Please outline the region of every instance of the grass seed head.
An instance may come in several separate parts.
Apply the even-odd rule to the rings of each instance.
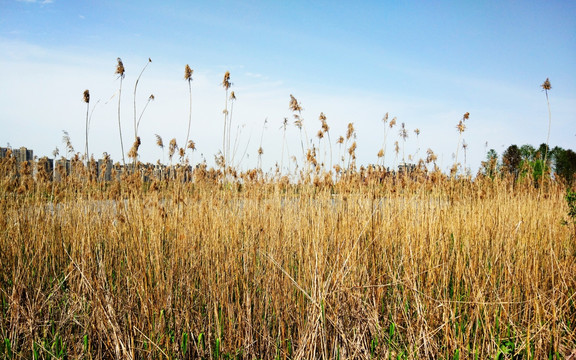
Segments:
[[[551,90],[551,84],[549,80],[549,79],[548,77],[542,85],[541,84],[542,89],[546,91]]]
[[[354,128],[353,123],[348,123],[346,136],[346,140],[348,140],[353,136],[354,132]]]
[[[177,143],[175,138],[174,138],[170,140],[169,147],[169,157],[171,160],[176,150],[177,149],[178,149]]]
[[[90,94],[88,89],[86,89],[83,94],[83,100],[85,103],[89,103],[90,101]]]
[[[163,149],[164,147],[163,141],[161,137],[157,134],[155,134],[156,140],[156,142],[157,146],[158,146]]]
[[[228,71],[226,71],[224,75],[224,76],[222,84],[225,89],[228,90],[232,84],[231,85],[230,78],[230,72]]]
[[[141,145],[141,141],[140,137],[136,137],[136,138],[131,149],[128,154],[129,158],[133,158],[133,159],[137,158],[138,154],[138,150],[140,145]]]
[[[387,112],[384,116],[382,120],[384,123],[385,125],[387,122],[389,117],[389,113]]]
[[[294,112],[301,112],[303,109],[300,104],[295,97],[291,94],[290,93],[290,98],[289,109]]]
[[[115,73],[119,75],[119,77],[124,78],[125,74],[125,69],[122,61],[121,58],[118,57],[117,60],[117,65]]]
[[[190,81],[194,80],[192,78],[193,71],[188,64],[185,67],[185,75],[184,79],[190,82]]]

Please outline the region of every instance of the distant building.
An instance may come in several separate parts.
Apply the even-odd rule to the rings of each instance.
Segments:
[[[48,177],[47,180],[51,180],[53,179],[54,169],[54,160],[46,157],[44,157],[39,159],[38,160],[35,164],[33,172],[34,179],[38,179],[39,174],[42,172]]]
[[[26,161],[32,162],[34,158],[33,157],[33,150],[28,149],[24,147],[19,148],[21,149],[13,150],[13,155],[15,158],[17,163],[20,163]]]
[[[416,169],[416,165],[415,164],[407,163],[402,163],[398,165],[398,172],[402,173],[407,172],[405,173],[409,173],[415,170]]]
[[[111,181],[112,177],[113,161],[110,159],[99,159],[98,162],[98,179],[106,181]]]
[[[60,181],[65,177],[69,175],[70,175],[71,169],[71,164],[70,160],[63,158],[62,158],[55,161],[54,172],[54,180],[56,181]]]

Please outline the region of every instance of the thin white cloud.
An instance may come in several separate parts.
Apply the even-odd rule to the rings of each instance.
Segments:
[[[36,0],[16,0],[17,2],[34,3],[38,3],[43,5],[45,4],[49,4],[53,3],[53,0],[44,0],[40,1]]]

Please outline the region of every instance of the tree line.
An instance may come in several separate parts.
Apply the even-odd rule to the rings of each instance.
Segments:
[[[576,153],[570,149],[564,149],[558,146],[551,149],[547,144],[543,143],[537,148],[529,144],[518,146],[514,144],[509,146],[502,154],[500,158],[495,150],[491,149],[487,152],[486,161],[482,162],[483,173],[488,176],[493,177],[499,174],[509,174],[513,175],[515,179],[524,178],[531,176],[536,183],[544,176],[549,176],[565,182],[570,185],[576,182]]]

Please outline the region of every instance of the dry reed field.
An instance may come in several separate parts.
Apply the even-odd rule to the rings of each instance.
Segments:
[[[18,161],[9,148],[0,161],[0,357],[8,359],[512,359],[576,359],[576,195],[565,180],[547,170],[548,145],[524,167],[518,165],[519,149],[510,147],[503,168],[496,167],[497,157],[491,157],[475,177],[459,171],[458,150],[462,146],[466,163],[466,146],[463,137],[469,112],[457,124],[458,140],[454,168],[446,175],[436,165],[436,156],[429,148],[425,160],[397,172],[384,169],[386,137],[397,121],[384,116],[384,147],[378,152],[379,166],[356,167],[354,124],[332,145],[326,117],[321,113],[317,145],[308,139],[299,102],[291,94],[289,106],[299,130],[303,166],[289,174],[284,171],[287,118],[284,122],[280,165],[269,174],[259,168],[240,172],[234,165],[236,144],[231,144],[234,91],[229,94],[230,75],[227,71],[222,82],[226,96],[221,153],[216,156],[217,169],[187,164],[186,151],[196,149],[190,137],[191,110],[184,148],[171,139],[168,146],[170,164],[160,176],[139,161],[139,120],[134,99],[134,142],[125,161],[119,103],[125,66],[118,57],[118,121],[123,165],[116,164],[106,176],[108,160],[100,170],[89,155],[90,92],[85,90],[86,135],[84,156],[77,152],[70,161],[64,157],[54,173],[46,172],[45,161]],[[403,122],[395,148],[397,159],[409,134]],[[184,75],[190,91],[193,71],[187,64]],[[76,153],[65,131],[66,155]],[[163,139],[156,134],[156,145],[164,149]],[[542,85],[548,100],[549,80]],[[172,166],[173,156],[180,156],[180,163]]]
[[[522,359],[567,358],[576,347],[576,249],[574,224],[567,222],[566,187],[553,181],[536,184],[506,176],[453,177],[420,169],[406,175],[359,170],[341,177],[292,182],[251,171],[226,179],[222,172],[196,168],[188,182],[180,172],[176,179],[143,181],[141,176],[127,175],[107,183],[74,173],[55,183],[24,171],[16,178],[12,162],[3,159],[0,189],[0,329],[2,358],[170,359],[419,359],[423,358],[462,359]]]

